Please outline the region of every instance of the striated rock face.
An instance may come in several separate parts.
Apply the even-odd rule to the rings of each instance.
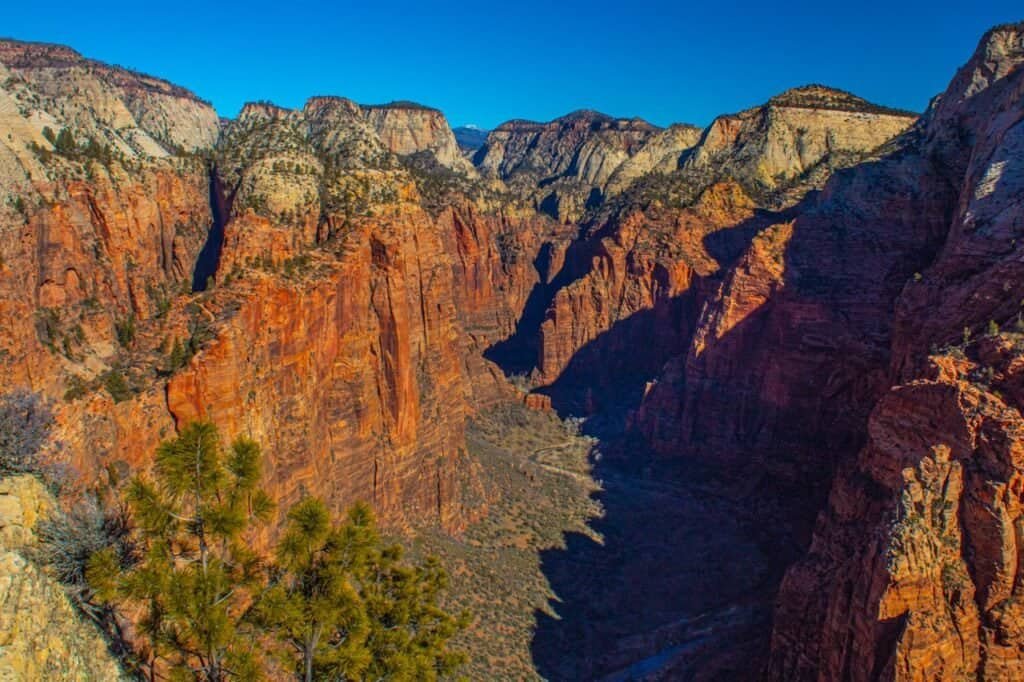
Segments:
[[[113,656],[108,653],[106,642],[98,630],[79,616],[59,583],[24,555],[36,542],[33,530],[35,523],[53,513],[54,503],[39,481],[32,476],[20,476],[0,480],[0,680],[50,680],[90,682],[104,680],[129,680]]]
[[[783,223],[761,233],[707,299],[686,355],[673,361],[640,410],[638,422],[655,450],[666,454],[684,452],[777,470],[791,476],[809,476],[818,481],[829,474],[830,459],[816,456],[824,444],[831,451],[858,447],[864,419],[887,384],[885,374],[893,302],[904,284],[927,261],[946,225],[942,204],[954,194],[936,178],[927,185],[931,170],[924,159],[890,158],[861,165],[834,178],[821,197],[807,199],[790,225]]]
[[[589,184],[602,185],[619,164],[638,150],[647,139],[656,132],[657,128],[639,119],[615,119],[594,111],[578,111],[545,124],[526,121],[513,121],[503,124],[491,132],[477,164],[482,170],[507,180],[518,174],[535,175],[539,181],[569,174]]]
[[[0,192],[6,199],[0,207],[0,306],[0,372],[8,386],[29,383],[59,394],[70,377],[93,378],[107,368],[116,348],[116,324],[132,318],[151,319],[183,279],[188,278],[210,222],[207,175],[202,163],[192,157],[171,157],[164,145],[205,147],[217,135],[217,119],[212,109],[187,92],[165,82],[87,61],[68,49],[6,41],[0,42],[0,67],[6,75],[0,88],[0,118],[7,133],[0,142]],[[59,151],[44,131],[71,130],[73,141]],[[161,128],[150,115],[136,117],[131,110],[143,100],[149,113],[159,112],[167,126]]]
[[[466,334],[470,352],[465,358],[475,400],[486,403],[495,397],[508,396],[509,388],[500,369],[483,356],[509,361],[514,366],[532,367],[536,350],[530,343],[536,338],[527,331],[540,320],[532,319],[543,312],[542,303],[554,287],[554,279],[562,269],[566,253],[577,233],[574,229],[532,212],[522,215],[512,212],[493,215],[483,213],[468,204],[450,207],[438,216],[437,223],[453,266],[455,302],[461,325]]]
[[[378,222],[362,221],[337,245],[344,253],[335,259],[314,252],[291,281],[261,274],[246,274],[231,292],[240,298],[220,324],[214,341],[168,383],[166,404],[179,424],[192,419],[209,416],[228,433],[247,433],[262,443],[270,456],[265,476],[275,498],[285,507],[307,494],[317,494],[340,510],[356,499],[371,501],[390,522],[411,523],[435,520],[451,528],[465,520],[456,486],[473,476],[463,456],[463,426],[467,410],[468,387],[458,348],[463,344],[454,309],[450,265],[429,219],[413,214]]]
[[[391,104],[374,106],[364,105],[361,113],[390,151],[399,155],[408,155],[426,151],[431,152],[441,165],[466,172],[471,172],[471,165],[466,160],[444,115],[438,110],[408,102],[396,102]]]

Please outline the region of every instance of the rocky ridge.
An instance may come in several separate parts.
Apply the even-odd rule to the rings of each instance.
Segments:
[[[656,127],[639,119],[616,119],[595,111],[577,111],[547,123],[514,120],[503,124],[489,133],[485,145],[479,149],[474,157],[474,163],[484,175],[502,180],[517,193],[530,198],[537,209],[564,222],[574,222],[580,219],[587,207],[600,199],[602,188],[619,166],[638,151],[647,139],[659,131]]]
[[[819,195],[805,198],[786,219],[761,231],[706,301],[687,353],[669,362],[636,415],[637,428],[657,452],[712,462],[727,470],[831,487],[827,502],[811,500],[794,537],[810,544],[807,556],[788,571],[778,594],[768,679],[1012,679],[1021,673],[1016,631],[1008,625],[1015,608],[1016,539],[1008,524],[1016,516],[1020,411],[1014,392],[1020,292],[1016,240],[1020,229],[1019,174],[1013,170],[1022,118],[1022,26],[994,29],[913,131],[880,150],[874,159],[833,176]],[[812,528],[809,522],[820,504],[825,505]]]

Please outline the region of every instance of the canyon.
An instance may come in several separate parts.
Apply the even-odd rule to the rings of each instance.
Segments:
[[[486,574],[512,614],[479,616],[467,645],[508,638],[508,652],[471,653],[474,676],[517,679],[999,680],[1023,677],[1024,417],[1024,112],[1024,23],[993,28],[924,114],[898,111],[819,84],[795,88],[699,129],[577,111],[550,122],[508,121],[481,138],[453,133],[441,111],[409,102],[365,106],[341,97],[311,97],[300,109],[253,101],[230,121],[189,91],[157,78],[92,61],[66,47],[0,40],[0,384],[43,394],[58,415],[50,456],[87,481],[106,470],[145,471],[159,442],[193,419],[211,419],[227,435],[245,434],[264,445],[266,486],[280,509],[317,494],[337,513],[356,500],[368,500],[395,535],[452,555],[456,591],[471,599]],[[533,576],[518,598],[508,566]]]

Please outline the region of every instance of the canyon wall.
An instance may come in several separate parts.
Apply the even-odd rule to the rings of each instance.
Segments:
[[[0,331],[4,382],[40,390],[58,406],[60,457],[85,474],[116,461],[144,471],[156,444],[191,418],[211,418],[228,438],[242,432],[260,440],[266,452],[266,483],[282,510],[305,494],[320,494],[338,511],[359,498],[373,502],[386,522],[399,525],[438,523],[453,530],[484,509],[473,464],[465,456],[463,430],[475,384],[494,399],[504,380],[481,359],[471,360],[455,301],[472,299],[477,282],[460,276],[448,254],[460,227],[420,208],[417,185],[396,154],[434,153],[435,138],[382,139],[376,129],[399,126],[390,114],[383,123],[341,98],[315,98],[297,112],[265,104],[247,105],[221,136],[215,116],[195,116],[196,107],[213,112],[189,93],[152,78],[89,62],[64,48],[4,42],[0,54],[7,71],[1,112],[13,132],[0,149],[4,184],[4,229],[11,234],[0,247],[0,299],[6,323]],[[501,222],[499,218],[469,214],[459,226]],[[518,311],[498,314],[506,329]],[[469,381],[471,372],[486,374],[490,383]],[[197,119],[212,125],[185,135]],[[446,125],[434,137],[452,137]],[[527,257],[523,277],[534,276]],[[197,277],[201,261],[210,275]]]
[[[818,87],[791,90],[765,104],[733,117],[721,117],[678,159],[677,168],[667,174],[654,168],[636,178],[596,213],[585,234],[587,244],[575,250],[578,255],[564,276],[565,284],[553,296],[538,334],[537,383],[575,382],[564,374],[573,362],[589,374],[596,366],[602,383],[625,374],[652,379],[667,360],[688,344],[705,297],[758,230],[785,217],[795,200],[822,186],[832,172],[863,160],[914,122],[913,116],[886,110],[842,92]],[[653,149],[652,156],[664,158],[664,133],[657,134],[612,176],[613,182],[623,182],[637,171],[629,166]],[[692,138],[685,129],[674,134],[680,147]],[[641,355],[628,351],[643,343],[649,351]],[[625,360],[642,360],[641,365],[615,366]],[[774,216],[767,213],[768,208],[782,211]]]
[[[920,135],[906,159],[894,161],[890,173],[912,178],[919,187],[953,188],[929,198],[932,212],[946,216],[941,247],[896,293],[889,338],[886,388],[869,416],[864,447],[850,460],[841,463],[824,512],[820,513],[808,557],[790,570],[781,589],[769,673],[775,679],[895,679],[900,680],[1015,679],[1024,674],[1020,629],[1020,537],[1022,409],[1019,393],[1022,339],[1021,308],[1024,293],[1019,240],[1024,229],[1021,167],[1024,131],[1024,25],[992,30],[927,114]],[[938,178],[915,169],[914,161],[941,174]]]

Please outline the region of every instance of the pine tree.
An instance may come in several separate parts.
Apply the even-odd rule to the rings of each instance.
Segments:
[[[359,595],[352,582],[352,567],[367,561],[376,538],[371,525],[349,525],[343,530],[332,527],[329,513],[324,503],[315,498],[307,498],[293,507],[288,514],[288,526],[277,548],[277,566],[269,588],[260,595],[251,613],[252,619],[288,646],[285,657],[294,659],[296,678],[311,682],[314,678],[314,670],[329,668],[344,679],[357,679],[370,663],[365,645],[369,623]],[[292,649],[299,655],[291,656]]]
[[[77,151],[77,146],[72,133],[68,128],[62,128],[58,134],[54,143],[55,148],[58,153],[65,155],[71,155]]]
[[[229,679],[257,679],[260,672],[251,641],[242,632],[242,619],[249,589],[258,584],[258,558],[244,543],[245,534],[255,522],[267,519],[273,506],[260,487],[260,448],[255,442],[239,437],[225,454],[216,427],[207,421],[188,424],[177,438],[163,442],[158,448],[154,469],[155,481],[137,477],[128,488],[128,501],[140,536],[141,560],[130,568],[121,566],[112,550],[100,551],[90,560],[87,576],[99,599],[140,612],[139,631],[148,641],[151,680],[154,676],[154,659],[165,660],[175,679],[220,682]]]
[[[464,660],[463,653],[449,649],[450,640],[465,626],[465,617],[455,617],[437,605],[448,578],[435,558],[416,566],[405,563],[399,546],[383,544],[370,507],[360,502],[352,507],[342,525],[334,526],[322,501],[310,498],[299,503],[289,513],[289,525],[277,548],[277,562],[271,587],[259,597],[250,616],[285,645],[286,656],[292,660],[297,680],[365,680],[428,681],[454,673]]]
[[[172,374],[186,365],[189,358],[184,347],[179,339],[175,338],[173,346],[168,358],[166,370],[167,374]]]
[[[367,643],[371,663],[365,673],[366,679],[376,680],[385,679],[395,682],[433,681],[456,672],[465,660],[464,653],[448,648],[449,641],[467,624],[467,615],[453,616],[439,606],[438,602],[449,581],[447,575],[436,558],[428,558],[422,565],[410,566],[403,563],[401,546],[393,545],[380,550],[369,566],[369,573],[361,578],[362,595],[371,625]]]

